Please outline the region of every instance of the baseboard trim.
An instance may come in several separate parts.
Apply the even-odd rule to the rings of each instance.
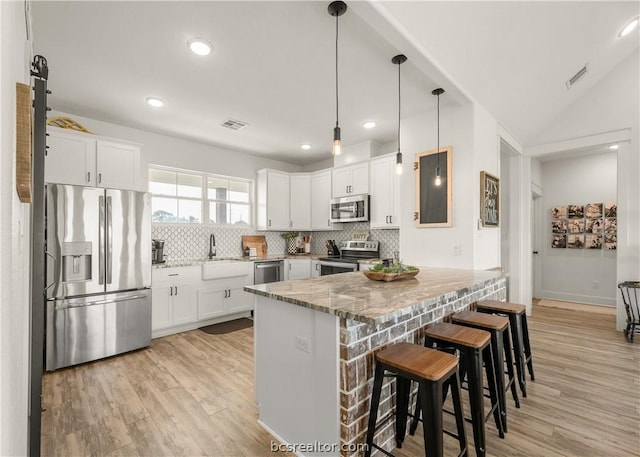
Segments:
[[[565,293],[556,291],[542,290],[540,296],[535,298],[546,299],[564,301],[594,305],[612,307],[617,307],[616,297],[607,297]]]

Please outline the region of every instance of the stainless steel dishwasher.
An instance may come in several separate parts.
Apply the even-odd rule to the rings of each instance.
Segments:
[[[275,260],[273,261],[256,261],[254,268],[254,284],[261,284],[282,281],[284,280],[284,260]]]

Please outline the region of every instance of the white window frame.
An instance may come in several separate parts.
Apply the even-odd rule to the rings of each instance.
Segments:
[[[147,176],[147,180],[150,188],[150,182],[149,173],[152,169],[200,176],[202,179],[201,194],[200,198],[168,195],[149,192],[152,197],[172,198],[185,200],[200,201],[202,205],[201,222],[162,222],[152,221],[153,224],[160,224],[173,226],[180,225],[196,225],[222,227],[245,228],[255,228],[255,216],[254,197],[255,181],[251,179],[243,178],[232,176],[209,173],[161,165],[149,164]],[[208,199],[208,178],[213,178],[241,182],[249,184],[249,199],[248,203],[235,201]],[[247,225],[225,224],[210,222],[209,206],[213,202],[220,202],[234,204],[246,204],[250,210],[248,212],[250,220]]]

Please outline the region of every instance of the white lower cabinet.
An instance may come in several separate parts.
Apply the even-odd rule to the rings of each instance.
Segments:
[[[244,285],[250,284],[254,281],[248,277],[229,278],[219,280],[203,281],[203,286],[199,289],[197,294],[198,306],[198,319],[199,321],[236,313],[253,310],[254,301],[254,295],[243,291]]]
[[[285,267],[285,280],[307,279],[311,277],[311,259],[286,259],[284,267]]]
[[[320,277],[321,275],[321,270],[320,265],[318,260],[311,260],[311,277]]]
[[[178,268],[155,269],[152,273],[152,332],[195,322],[197,318],[197,310],[195,301],[193,297],[194,286],[200,281],[200,267],[182,267]]]
[[[206,325],[227,320],[240,313],[248,313],[253,309],[255,295],[244,292],[243,287],[253,283],[253,265],[246,269],[250,274],[228,278],[208,280],[202,280],[202,266],[196,266],[154,269],[152,273],[152,334],[154,338],[197,328]]]

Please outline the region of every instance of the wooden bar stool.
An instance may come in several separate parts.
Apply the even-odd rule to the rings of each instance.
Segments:
[[[464,417],[461,399],[457,357],[443,352],[408,343],[398,343],[375,353],[376,365],[366,441],[367,447],[364,457],[370,457],[373,447],[388,455],[393,456],[373,442],[375,430],[394,415],[390,414],[377,425],[377,415],[384,376],[396,376],[396,445],[401,448],[406,432],[411,381],[419,382],[419,392],[422,404],[425,454],[428,457],[441,457],[443,453],[443,432],[458,438],[460,450],[459,457],[468,455],[467,441],[464,428]],[[457,429],[457,436],[443,429],[442,410],[443,386],[445,382],[449,382],[451,386]]]
[[[425,328],[425,346],[440,349],[454,349],[460,351],[460,379],[463,383],[466,373],[468,380],[469,401],[471,413],[471,420],[467,419],[472,425],[476,455],[482,457],[486,456],[485,422],[493,415],[500,438],[504,438],[504,434],[501,417],[503,413],[500,408],[496,383],[490,333],[486,331],[448,323],[437,323]],[[485,417],[484,410],[484,387],[482,370],[483,364],[483,358],[489,390],[489,396],[492,406],[490,411]],[[420,402],[417,402],[413,421],[410,428],[410,434],[414,435],[420,415]]]
[[[520,404],[516,389],[511,345],[509,331],[509,321],[507,317],[469,311],[463,311],[453,315],[451,319],[452,323],[488,331],[491,335],[491,341],[495,364],[496,382],[498,390],[498,398],[501,405],[502,421],[504,432],[508,432],[507,419],[507,413],[505,392],[510,388],[515,404],[516,408],[520,408]],[[507,382],[505,385],[504,376],[504,365],[506,360],[507,366]]]
[[[526,308],[524,305],[492,300],[486,300],[477,303],[476,308],[478,312],[504,315],[509,318],[514,352],[514,360],[516,367],[520,387],[523,397],[527,397],[526,387],[525,364],[526,364],[532,381],[535,381],[529,336],[526,312]]]

